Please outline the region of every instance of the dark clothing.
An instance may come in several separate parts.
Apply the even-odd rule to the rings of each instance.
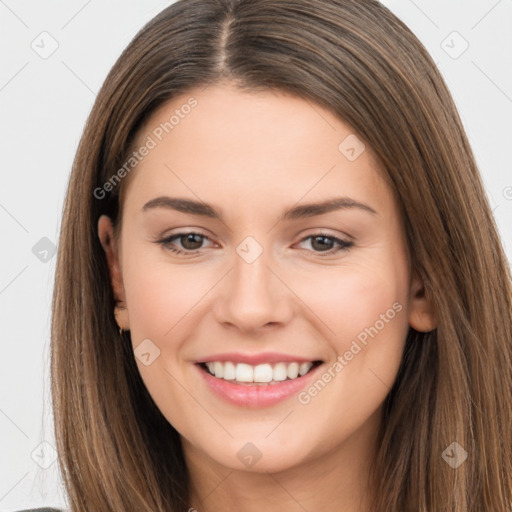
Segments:
[[[61,510],[53,508],[46,508],[29,509],[17,511],[20,512],[62,512]]]

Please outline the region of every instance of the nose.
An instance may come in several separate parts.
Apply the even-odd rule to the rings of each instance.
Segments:
[[[283,282],[278,271],[265,250],[255,261],[249,262],[235,252],[233,268],[225,278],[218,297],[215,302],[215,315],[218,322],[238,329],[244,332],[254,331],[272,325],[280,325],[289,322],[293,314],[292,293]]]

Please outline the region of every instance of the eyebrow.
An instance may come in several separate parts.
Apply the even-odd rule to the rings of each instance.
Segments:
[[[365,204],[348,197],[337,197],[320,202],[304,204],[296,206],[284,212],[279,221],[293,220],[312,217],[338,210],[356,208],[374,215],[378,215],[376,210]],[[222,220],[222,214],[215,208],[211,205],[203,202],[182,198],[177,198],[166,196],[161,196],[148,201],[141,210],[146,211],[156,208],[166,208],[175,210],[183,213],[203,216],[214,219]]]

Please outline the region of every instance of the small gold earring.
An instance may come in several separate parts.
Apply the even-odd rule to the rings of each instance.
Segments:
[[[116,306],[114,310],[114,313],[116,320],[119,326],[119,321],[118,316],[121,310],[127,309],[125,308],[120,306]],[[122,338],[123,333],[123,329],[120,325],[119,328],[119,333]]]

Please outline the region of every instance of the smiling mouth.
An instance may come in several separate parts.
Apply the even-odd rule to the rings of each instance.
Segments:
[[[236,363],[228,361],[219,361],[203,363],[198,363],[199,367],[212,376],[235,384],[246,385],[274,385],[285,381],[289,381],[299,379],[307,374],[323,362],[317,359],[317,361],[301,362],[279,362],[271,364],[267,363],[256,365],[251,365],[244,363]]]

